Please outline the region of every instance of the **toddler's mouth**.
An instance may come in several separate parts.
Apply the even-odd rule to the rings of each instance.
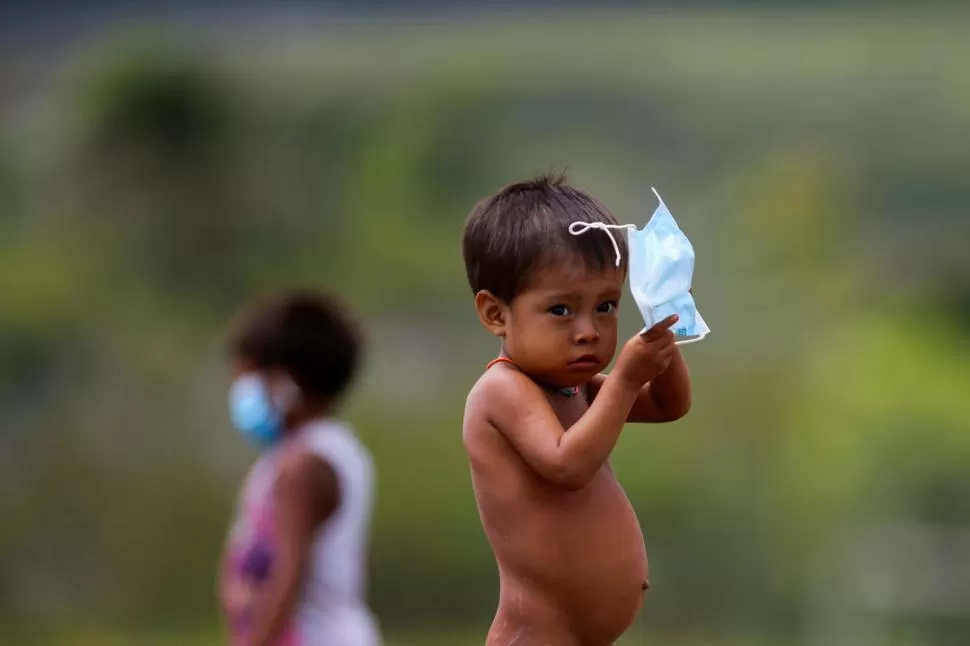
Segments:
[[[584,367],[594,367],[600,364],[598,357],[592,354],[588,354],[577,358],[569,362],[569,366]]]

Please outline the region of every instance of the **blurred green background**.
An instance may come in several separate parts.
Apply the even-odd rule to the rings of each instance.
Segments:
[[[212,2],[212,11],[98,12],[69,28],[53,14],[7,14],[0,33],[0,643],[76,646],[125,644],[211,646],[221,643],[214,601],[215,564],[238,484],[254,455],[227,423],[224,336],[230,317],[252,298],[295,285],[319,285],[338,292],[367,320],[368,370],[344,411],[373,450],[379,471],[370,597],[390,646],[482,644],[497,600],[497,575],[476,514],[459,434],[464,395],[497,347],[474,318],[458,245],[463,221],[477,197],[536,172],[567,168],[572,181],[601,198],[622,221],[643,224],[656,205],[649,188],[656,186],[698,251],[694,294],[713,334],[685,350],[696,390],[692,414],[674,425],[627,428],[613,462],[640,516],[651,561],[653,590],[635,630],[621,643],[684,646],[917,644],[925,646],[970,644],[970,151],[969,12],[832,10],[827,3],[736,9],[583,8],[448,12],[288,12],[270,3],[246,3],[247,11]],[[639,329],[628,300],[622,330]]]

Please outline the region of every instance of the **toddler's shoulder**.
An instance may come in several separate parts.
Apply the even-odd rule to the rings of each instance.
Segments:
[[[514,411],[528,405],[532,398],[542,395],[535,383],[526,375],[510,364],[498,364],[485,372],[472,387],[466,399],[465,414],[465,421],[483,420],[495,424],[497,418],[501,418]]]
[[[468,394],[467,401],[485,405],[505,402],[523,395],[530,386],[534,387],[533,381],[515,367],[505,363],[494,366],[482,374],[473,386]]]

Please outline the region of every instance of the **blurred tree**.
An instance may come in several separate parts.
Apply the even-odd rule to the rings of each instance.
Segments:
[[[206,65],[157,48],[141,46],[134,49],[122,48],[94,67],[80,87],[77,106],[82,141],[78,150],[72,152],[60,186],[77,219],[71,228],[82,237],[87,229],[90,244],[106,246],[112,262],[120,262],[164,292],[178,292],[179,298],[194,297],[200,303],[235,301],[241,293],[231,260],[240,253],[238,229],[245,205],[233,176],[233,96],[224,78]]]

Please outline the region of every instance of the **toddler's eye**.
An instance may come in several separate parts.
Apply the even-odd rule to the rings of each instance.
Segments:
[[[555,316],[566,316],[570,314],[570,310],[568,306],[564,305],[553,305],[548,311]]]
[[[616,301],[608,301],[599,305],[598,309],[597,311],[601,313],[612,313],[617,310],[618,304]]]

